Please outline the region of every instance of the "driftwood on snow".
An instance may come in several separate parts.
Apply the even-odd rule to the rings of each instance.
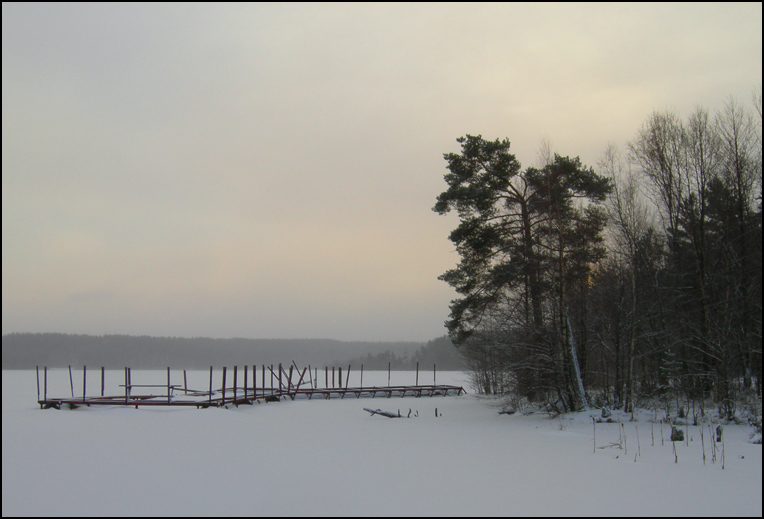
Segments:
[[[394,413],[385,411],[381,411],[380,409],[373,410],[368,408],[362,408],[366,411],[372,414],[372,416],[376,414],[377,414],[388,417],[389,418],[398,418],[402,416],[399,414]]]

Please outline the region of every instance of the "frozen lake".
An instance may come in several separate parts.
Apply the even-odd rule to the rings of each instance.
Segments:
[[[748,426],[726,426],[724,447],[725,467],[711,461],[709,434],[704,435],[707,460],[703,465],[700,427],[690,427],[688,443],[677,443],[677,464],[669,440],[660,445],[660,424],[651,424],[647,412],[635,422],[624,421],[625,449],[607,446],[620,440],[619,424],[597,424],[595,450],[591,417],[596,411],[551,419],[546,413],[498,415],[500,401],[471,394],[448,397],[296,400],[226,409],[92,407],[73,410],[41,410],[37,404],[35,371],[3,371],[2,445],[3,481],[3,515],[337,515],[341,516],[480,515],[599,515],[762,516],[762,446],[748,443]],[[71,389],[67,370],[48,371],[48,396],[69,396]],[[166,383],[166,371],[133,371],[132,383]],[[437,372],[437,383],[468,386],[467,375],[459,372]],[[209,386],[209,371],[189,372],[189,386],[202,390]],[[407,414],[411,408],[413,418],[391,419],[366,413],[364,407]],[[387,385],[387,372],[364,372],[364,385]],[[415,372],[392,372],[391,384],[414,384]],[[108,371],[106,380],[113,393],[125,377],[121,371]],[[100,392],[100,372],[88,371],[88,393]],[[74,372],[75,395],[81,394],[82,370]],[[421,370],[419,384],[432,384],[432,371]],[[173,383],[182,383],[182,372],[173,371]],[[353,372],[349,385],[359,384],[359,372]]]

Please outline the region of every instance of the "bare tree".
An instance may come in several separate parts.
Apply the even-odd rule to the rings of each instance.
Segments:
[[[732,282],[727,293],[728,308],[732,309],[727,325],[737,332],[735,338],[740,347],[740,353],[746,374],[746,385],[750,385],[751,355],[761,343],[761,260],[760,222],[755,222],[756,196],[761,200],[761,153],[760,136],[754,117],[733,99],[729,98],[722,111],[717,115],[716,122],[721,143],[722,180],[727,190],[732,195],[734,208],[730,216],[736,223],[736,229],[731,230],[728,252],[729,278]],[[723,385],[721,397],[727,402],[731,399],[728,373],[721,373]],[[726,368],[729,352],[726,348],[719,352]]]
[[[682,157],[681,149],[682,145],[682,127],[681,122],[676,114],[667,111],[652,113],[639,131],[635,140],[628,144],[630,161],[636,166],[638,172],[646,177],[653,189],[655,203],[663,208],[662,214],[667,218],[666,226],[674,236],[678,227],[679,211],[679,201],[683,187],[679,170]]]
[[[625,410],[632,411],[634,403],[634,373],[635,345],[637,336],[638,304],[637,276],[638,246],[646,235],[650,226],[649,211],[640,193],[638,178],[621,156],[620,152],[614,144],[609,144],[599,163],[600,170],[611,179],[613,190],[608,200],[607,207],[610,224],[616,246],[615,252],[624,256],[629,269],[631,289],[631,305],[626,379]]]

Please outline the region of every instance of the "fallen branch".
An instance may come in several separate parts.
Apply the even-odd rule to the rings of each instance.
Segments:
[[[372,415],[378,414],[390,418],[397,418],[401,417],[400,414],[396,414],[391,412],[383,411],[379,409],[373,410],[368,408],[364,408],[362,409],[368,412]]]

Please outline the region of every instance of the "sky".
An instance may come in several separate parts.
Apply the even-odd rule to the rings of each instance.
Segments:
[[[456,138],[466,134],[511,140],[511,150],[525,166],[533,165],[544,138],[559,155],[579,156],[585,165],[595,166],[608,144],[625,145],[653,110],[672,110],[685,117],[697,106],[718,111],[730,96],[749,107],[752,92],[762,89],[762,3],[634,4],[281,4],[44,4],[2,3],[2,333],[27,332],[266,338],[323,338],[378,341],[428,340],[443,335],[454,291],[437,277],[459,261],[448,236],[458,220],[432,211],[437,195],[446,189],[444,153],[460,151]]]

